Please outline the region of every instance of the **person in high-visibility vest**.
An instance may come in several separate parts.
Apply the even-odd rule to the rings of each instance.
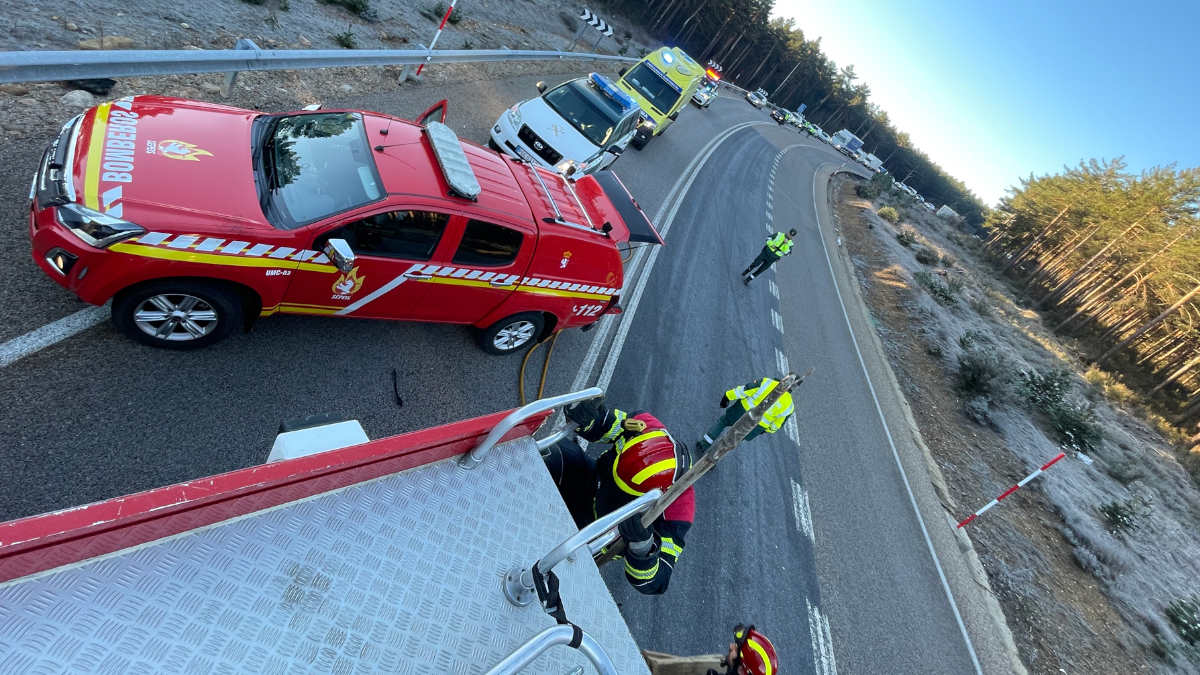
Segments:
[[[700,452],[706,451],[726,428],[733,425],[744,413],[760,403],[779,383],[776,379],[763,378],[759,381],[751,382],[725,392],[719,404],[725,411],[696,444]],[[779,430],[795,410],[790,392],[784,392],[770,408],[764,412],[759,423],[744,439],[748,441],[764,433],[773,433]],[[729,405],[736,401],[740,405]]]
[[[797,230],[793,228],[786,233],[778,232],[767,238],[761,251],[751,264],[742,273],[743,281],[746,285],[757,276],[764,272],[780,258],[791,253],[794,238],[797,234]]]
[[[612,443],[610,447],[594,461],[572,440],[563,439],[543,452],[543,458],[576,523],[580,528],[655,488],[664,491],[691,467],[691,453],[686,446],[675,441],[661,421],[647,411],[627,412],[592,401],[585,401],[565,409],[566,416],[577,425],[575,432],[590,443]],[[649,528],[642,526],[640,515],[628,518],[617,528],[626,543],[624,558],[626,580],[642,594],[661,594],[667,590],[671,574],[683,550],[684,539],[693,522],[695,507],[694,489],[689,486]]]

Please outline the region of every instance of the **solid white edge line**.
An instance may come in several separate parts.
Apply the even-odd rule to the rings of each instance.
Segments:
[[[657,246],[652,249],[640,275],[628,306],[621,316],[621,323],[596,384],[600,389],[606,389],[611,379],[622,352],[623,346],[633,322],[640,301],[662,246]],[[694,181],[718,147],[735,133],[743,129],[753,126],[767,124],[762,122],[748,122],[731,127],[710,141],[701,154],[697,156],[681,176],[680,181],[686,176],[686,181],[678,191],[672,194],[668,202],[670,206],[660,231],[664,239],[671,228],[675,216],[682,204]]]
[[[103,321],[108,311],[108,305],[90,307],[83,309],[0,344],[0,367],[6,367],[18,360],[75,335]]]
[[[819,166],[814,176],[812,188],[814,214],[818,237],[825,255],[837,298],[841,307],[848,331],[875,406],[876,411],[883,428],[911,505],[916,516],[924,539],[970,657],[976,673],[982,675],[982,669],[941,565],[917,503],[909,480],[903,467],[893,438],[887,423],[856,338],[834,271],[828,249],[825,244],[821,228],[816,196],[817,176],[823,167],[832,165],[827,163]]]
[[[585,387],[598,359],[599,355],[615,325],[623,321],[624,313],[613,320],[604,322],[591,342],[569,391],[579,391]],[[655,215],[654,221],[660,224],[672,203],[678,199],[679,190],[686,178],[700,160],[706,157],[717,143],[723,141],[726,136],[719,135],[709,141],[693,159],[681,174],[668,193],[667,197]],[[638,250],[635,254],[636,260],[629,267],[636,266],[636,270],[631,269],[626,278],[641,278],[644,270],[649,270],[646,264],[648,258],[661,247],[646,247]],[[735,125],[725,131],[729,133],[760,123],[748,122]],[[667,232],[660,230],[660,234],[665,239]],[[669,230],[669,223],[665,230]]]

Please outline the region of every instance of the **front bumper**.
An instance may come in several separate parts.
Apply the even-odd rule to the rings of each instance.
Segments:
[[[546,162],[529,148],[519,139],[518,130],[509,120],[507,113],[502,113],[500,117],[490,130],[490,137],[493,144],[502,152],[514,158],[545,168],[553,170],[556,168]]]

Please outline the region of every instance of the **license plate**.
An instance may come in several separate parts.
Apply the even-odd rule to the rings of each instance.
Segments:
[[[534,157],[526,150],[522,147],[517,146],[515,149],[517,153],[521,158],[527,162],[532,163],[536,163]]]

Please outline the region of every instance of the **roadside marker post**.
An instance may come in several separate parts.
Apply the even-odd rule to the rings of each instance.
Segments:
[[[994,506],[1041,474],[1051,466],[1066,456],[1061,451],[1058,455],[1035,471],[1007,490],[970,516],[958,523],[956,530],[963,527]]]
[[[452,13],[455,7],[457,0],[451,0],[448,8],[434,36],[428,49],[433,50],[439,38],[444,29],[444,27]],[[421,63],[416,70],[416,76],[420,76],[425,64]],[[430,61],[433,56],[426,56],[426,64]]]
[[[606,22],[588,8],[584,8],[579,18],[583,22],[570,44],[565,51],[571,51],[575,46],[581,37],[587,26],[590,26],[598,31],[600,35],[593,46],[593,51],[604,37],[613,36],[613,29],[611,25]]]

